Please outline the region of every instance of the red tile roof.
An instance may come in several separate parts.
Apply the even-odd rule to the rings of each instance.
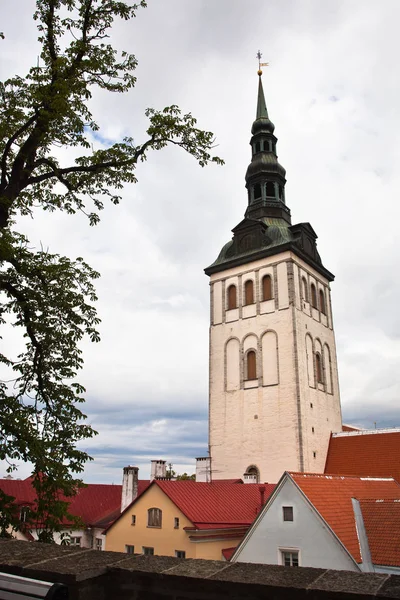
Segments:
[[[110,523],[112,517],[116,518],[120,514],[120,510],[122,489],[122,485],[100,484],[88,484],[85,488],[80,489],[77,494],[71,501],[69,508],[70,513],[81,518],[85,525],[103,527]],[[30,477],[24,480],[0,479],[0,489],[5,493],[14,497],[16,505],[34,505],[36,498],[36,493],[32,485],[32,480]],[[140,495],[150,485],[150,481],[140,480],[138,486],[138,494]]]
[[[222,554],[227,561],[229,561],[236,549],[236,547],[229,547],[231,548],[222,549]]]
[[[224,524],[237,525],[250,525],[260,510],[261,506],[261,500],[260,487],[265,488],[264,499],[264,504],[274,489],[275,484],[247,484],[229,483],[217,480],[211,483],[204,483],[192,481],[158,481],[152,482],[161,488],[164,492],[197,528],[207,527],[211,524],[218,525]]]
[[[375,476],[393,477],[400,482],[400,429],[387,432],[383,430],[363,430],[359,432],[333,435],[330,440],[325,468],[326,473],[377,477]]]
[[[342,426],[342,431],[345,432],[358,431],[361,429],[359,428],[344,424]]]
[[[375,565],[390,566],[395,566],[400,567],[400,501],[384,499],[374,500],[369,499],[367,500],[360,500],[360,504],[372,560]]]
[[[303,473],[288,473],[320,514],[356,561],[361,562],[360,551],[353,508],[351,499],[356,498],[360,500],[374,498],[400,499],[400,485],[392,478],[374,478],[348,477],[337,475],[330,475]]]

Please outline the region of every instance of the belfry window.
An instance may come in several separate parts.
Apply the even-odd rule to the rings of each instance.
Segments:
[[[270,150],[270,145],[269,140],[264,140],[264,150],[265,152],[269,152]]]
[[[273,296],[272,295],[272,280],[270,275],[265,275],[262,280],[262,285],[263,301],[271,300]]]
[[[256,373],[256,355],[255,351],[251,350],[247,353],[247,363],[246,368],[247,366],[247,375],[246,379],[249,380],[254,380],[257,378]]]
[[[323,291],[324,290],[320,289],[319,294],[319,300],[320,310],[323,314],[327,314],[326,313],[325,296]]]
[[[323,383],[323,376],[322,361],[321,354],[317,353],[316,354],[316,368],[317,382],[319,383]]]
[[[255,200],[261,198],[262,194],[261,189],[261,185],[258,183],[254,185],[254,198]]]
[[[307,281],[305,277],[302,277],[302,284],[303,298],[305,302],[309,302],[308,293],[308,288]]]
[[[275,197],[275,187],[274,182],[269,181],[266,185],[266,193],[267,197]]]
[[[256,141],[255,147],[255,151],[256,153],[260,152],[261,148],[261,145],[259,141],[257,143]]]
[[[253,304],[254,302],[254,285],[252,280],[247,280],[245,283],[245,305]]]
[[[228,310],[231,310],[237,308],[237,295],[236,286],[231,284],[228,288],[227,296],[228,300]]]
[[[311,283],[311,301],[312,307],[317,309],[318,308],[317,301],[317,296],[315,284]]]

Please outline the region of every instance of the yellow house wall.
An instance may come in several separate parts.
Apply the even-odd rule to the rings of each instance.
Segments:
[[[142,547],[154,547],[154,555],[175,556],[175,550],[185,550],[187,558],[199,558],[221,560],[221,549],[238,545],[240,539],[210,542],[191,542],[189,538],[190,533],[184,532],[184,527],[192,527],[193,523],[182,513],[157,485],[152,485],[106,534],[105,549],[109,551],[126,552],[126,545],[133,545],[135,553],[142,553]],[[160,508],[162,512],[162,528],[147,527],[147,512],[149,508]],[[174,518],[179,517],[179,529],[174,528]],[[136,525],[131,525],[132,515],[136,515]]]

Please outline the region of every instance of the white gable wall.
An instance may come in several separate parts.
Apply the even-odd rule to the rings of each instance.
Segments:
[[[239,552],[238,556],[233,557],[233,562],[246,562],[264,564],[281,564],[281,549],[299,551],[299,566],[343,570],[359,571],[358,567],[340,543],[324,523],[295,485],[290,479],[285,479],[275,497],[253,527]],[[293,506],[293,521],[283,521],[283,506]]]

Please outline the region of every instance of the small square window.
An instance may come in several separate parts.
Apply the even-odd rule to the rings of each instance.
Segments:
[[[293,507],[291,506],[283,506],[283,520],[286,521],[293,521]]]
[[[174,520],[174,528],[177,529],[178,529],[180,525],[179,520],[179,518],[175,517]]]
[[[281,551],[281,555],[282,565],[283,565],[287,567],[298,567],[299,565],[299,555],[298,551],[289,551],[283,550]]]
[[[131,518],[131,524],[132,526],[136,525],[136,515],[132,515]]]
[[[152,547],[142,547],[142,551],[143,555],[154,555],[154,548]]]
[[[178,558],[184,558],[182,559],[186,558],[186,552],[181,550],[175,550],[175,556]]]
[[[134,546],[132,545],[125,545],[125,552],[128,554],[133,555],[134,553]]]

